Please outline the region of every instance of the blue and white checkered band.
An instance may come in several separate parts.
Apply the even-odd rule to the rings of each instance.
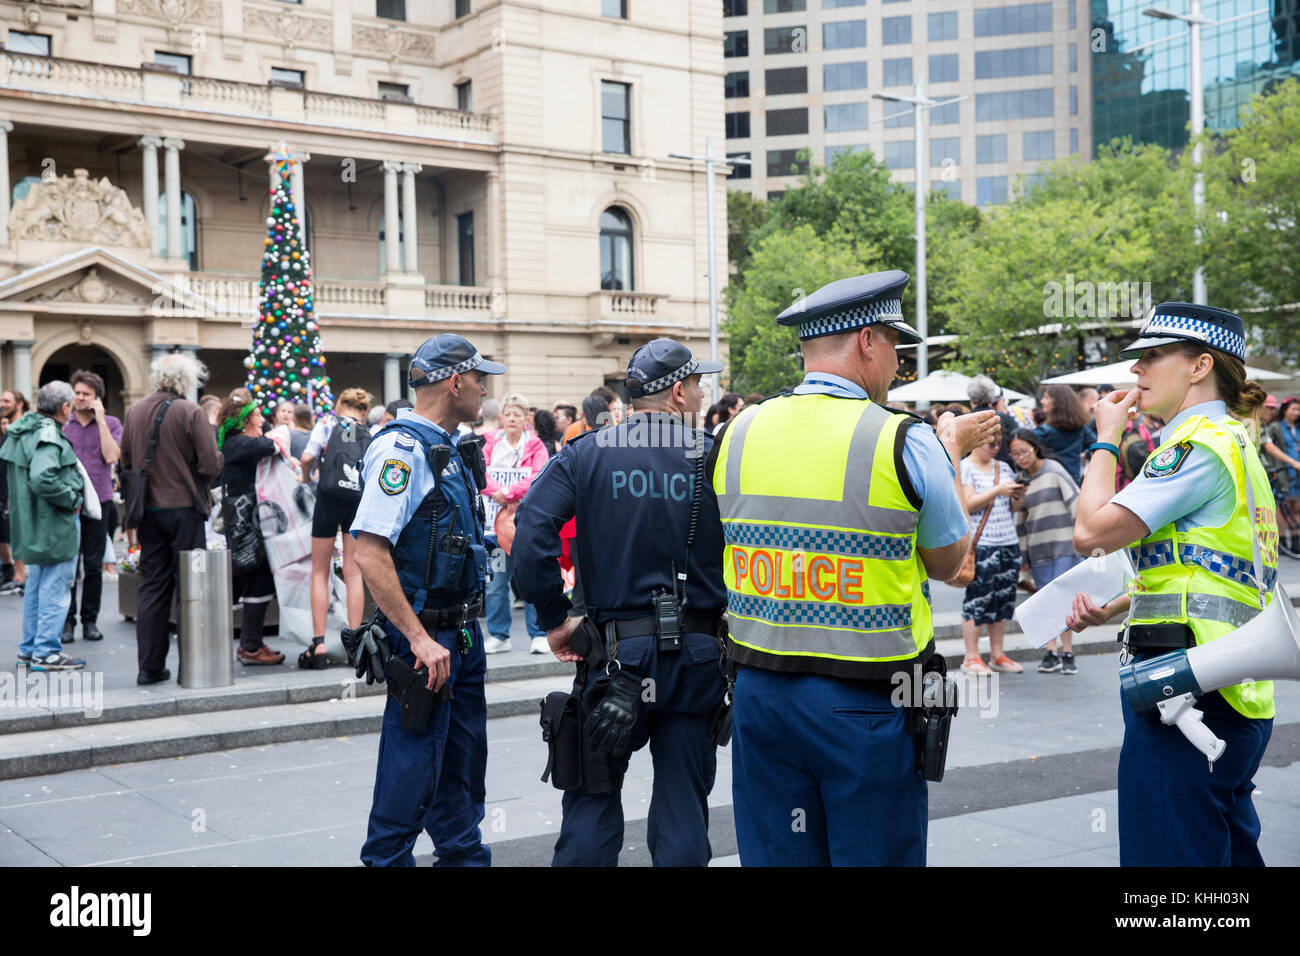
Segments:
[[[1220,325],[1185,316],[1153,314],[1140,332],[1140,336],[1153,336],[1161,334],[1168,334],[1193,338],[1236,357],[1244,361],[1246,356],[1245,341],[1243,337]]]
[[[903,317],[900,298],[878,300],[817,318],[798,325],[798,334],[800,339],[813,338],[892,320],[902,321]]]
[[[412,363],[423,369],[426,373],[425,383],[432,383],[446,379],[457,373],[464,373],[473,369],[482,363],[483,359],[480,353],[476,352],[470,358],[453,365],[435,369],[427,361],[420,359],[414,359]]]
[[[684,365],[673,372],[658,379],[646,383],[639,388],[643,395],[649,395],[667,388],[693,374],[698,366],[698,361],[693,358]]]

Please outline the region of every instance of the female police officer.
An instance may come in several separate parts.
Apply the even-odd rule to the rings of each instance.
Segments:
[[[1077,595],[1067,623],[1075,630],[1101,623],[1128,608],[1127,648],[1137,659],[1224,638],[1259,612],[1259,599],[1252,555],[1255,534],[1261,541],[1266,589],[1272,590],[1277,568],[1276,523],[1266,474],[1238,419],[1254,416],[1267,397],[1258,384],[1245,382],[1243,321],[1231,312],[1202,305],[1163,303],[1155,309],[1136,340],[1121,355],[1136,358],[1137,387],[1105,396],[1095,407],[1098,441],[1090,449],[1090,465],[1079,494],[1074,539],[1076,549],[1085,554],[1128,547],[1138,574],[1131,595],[1098,609],[1085,594]],[[1257,844],[1261,824],[1251,801],[1252,779],[1268,743],[1274,714],[1272,682],[1233,685],[1200,698],[1205,723],[1228,747],[1213,769],[1179,731],[1150,716],[1137,716],[1123,699],[1125,734],[1117,772],[1121,865],[1263,865]],[[1112,497],[1114,465],[1124,425],[1133,406],[1167,421],[1161,445],[1149,456],[1139,478]],[[1251,482],[1257,511],[1252,517],[1247,507],[1246,482]]]

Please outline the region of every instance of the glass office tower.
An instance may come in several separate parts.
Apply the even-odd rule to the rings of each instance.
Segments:
[[[1142,15],[1142,10],[1153,5],[1184,14],[1188,12],[1187,0],[1092,0],[1091,62],[1092,66],[1094,144],[1098,147],[1122,136],[1179,149],[1187,143],[1190,114],[1189,89],[1189,38],[1181,37],[1135,53],[1131,51],[1140,44],[1188,30],[1182,21],[1159,20]],[[1202,16],[1217,22],[1259,9],[1266,12],[1219,26],[1202,28],[1205,113],[1207,128],[1221,131],[1237,126],[1240,111],[1255,93],[1265,92],[1289,77],[1300,76],[1300,0],[1203,0]]]

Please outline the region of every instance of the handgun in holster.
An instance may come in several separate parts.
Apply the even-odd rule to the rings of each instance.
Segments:
[[[940,654],[934,653],[919,670],[921,685],[921,705],[907,707],[907,726],[916,746],[916,765],[927,782],[939,782],[943,779],[952,720],[958,712],[956,683],[946,676],[946,662]]]
[[[737,665],[731,655],[728,639],[728,624],[726,618],[720,618],[716,635],[721,651],[719,661],[719,666],[726,684],[724,696],[710,716],[709,737],[714,746],[721,747],[727,746],[730,740],[732,731],[732,713]]]
[[[402,729],[418,733],[424,732],[435,707],[445,701],[454,700],[454,694],[449,683],[444,683],[438,692],[428,690],[427,684],[429,675],[428,669],[424,667],[417,669],[394,654],[389,657],[385,664],[389,694],[399,702]]]

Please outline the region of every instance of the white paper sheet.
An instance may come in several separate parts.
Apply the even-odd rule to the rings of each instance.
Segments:
[[[1104,605],[1125,592],[1134,574],[1126,549],[1121,549],[1103,557],[1087,559],[1041,588],[1016,608],[1014,615],[1031,646],[1042,647],[1066,630],[1065,618],[1072,612],[1074,595],[1079,592],[1087,593],[1098,606]]]

